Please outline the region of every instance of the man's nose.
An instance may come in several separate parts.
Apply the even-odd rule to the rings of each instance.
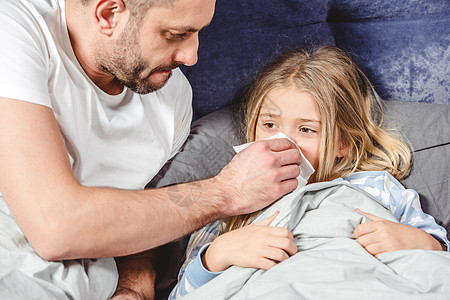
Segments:
[[[173,56],[173,60],[181,63],[187,66],[192,66],[196,64],[198,60],[198,47],[199,45],[198,32],[195,32],[195,33],[181,43],[180,47],[176,50]]]

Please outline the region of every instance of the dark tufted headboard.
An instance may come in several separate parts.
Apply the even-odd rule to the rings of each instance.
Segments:
[[[217,0],[215,16],[211,24],[200,32],[199,62],[194,67],[182,68],[194,88],[194,111],[196,119],[210,112],[240,100],[240,93],[245,85],[264,64],[277,53],[294,46],[317,46],[325,43],[334,44],[349,53],[369,78],[382,98],[413,102],[450,103],[450,2],[446,0],[411,0],[407,1],[373,0]]]

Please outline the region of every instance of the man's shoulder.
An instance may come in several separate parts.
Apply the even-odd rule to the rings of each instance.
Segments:
[[[14,35],[19,35],[22,33],[27,33],[31,36],[41,38],[49,35],[48,33],[55,29],[56,24],[60,24],[60,17],[63,12],[58,0],[2,0],[2,8],[0,11],[0,29],[3,32],[2,37],[9,34]]]
[[[2,9],[0,12],[0,14],[8,15],[12,14],[39,15],[43,16],[53,11],[59,10],[60,6],[60,0],[2,0]]]

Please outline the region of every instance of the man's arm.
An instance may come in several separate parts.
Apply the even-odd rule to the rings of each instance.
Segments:
[[[142,253],[129,256],[116,258],[116,262],[119,273],[119,278],[118,285],[112,299],[116,300],[135,299],[154,299],[155,293],[156,276],[158,268],[157,264],[158,258],[158,252],[161,248],[156,248]]]
[[[185,235],[213,220],[235,214],[245,213],[261,209],[296,187],[299,170],[300,156],[294,145],[285,140],[258,143],[237,155],[216,177],[201,181],[164,188],[138,191],[122,190],[111,188],[86,187],[80,184],[73,175],[65,146],[52,110],[44,106],[8,99],[0,99],[0,190],[17,222],[30,242],[42,257],[51,260],[124,256],[153,248]]]

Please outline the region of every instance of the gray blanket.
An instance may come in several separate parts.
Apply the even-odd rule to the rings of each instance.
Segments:
[[[272,225],[285,227],[291,230],[299,250],[297,254],[267,271],[233,266],[210,282],[184,297],[184,299],[341,299],[450,299],[450,253],[441,251],[406,250],[386,253],[377,259],[368,253],[354,239],[353,232],[357,225],[368,220],[353,209],[358,208],[383,218],[397,222],[390,211],[364,191],[344,183],[317,183],[296,191],[286,196],[266,210],[255,222],[271,215],[278,209],[280,213]]]
[[[116,266],[113,258],[108,258],[93,260],[88,259],[64,261],[48,261],[41,258],[30,245],[16,223],[4,201],[0,195],[0,300],[30,300],[34,299],[45,300],[94,300],[109,299],[115,290],[118,278]]]

